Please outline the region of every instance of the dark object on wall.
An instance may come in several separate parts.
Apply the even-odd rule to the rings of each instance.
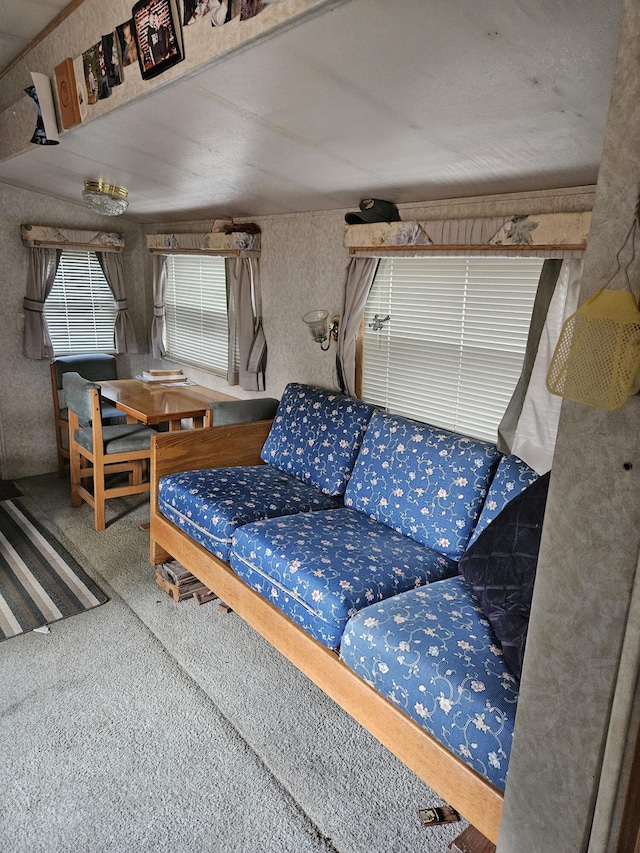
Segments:
[[[228,223],[223,226],[224,233],[243,233],[256,234],[261,233],[261,229],[257,223],[247,222],[249,223]]]
[[[478,600],[481,610],[490,623],[501,646],[506,663],[514,674],[520,680],[527,633],[550,476],[547,472],[509,502],[502,511],[485,529],[460,560],[459,571]]]
[[[35,130],[30,142],[34,144],[45,145],[59,145],[58,132],[50,80],[46,75],[32,72],[33,84],[24,90],[33,101],[36,107],[37,113]]]
[[[141,75],[143,79],[151,79],[184,59],[182,32],[175,0],[139,0],[133,7],[132,12]]]
[[[377,222],[385,222],[400,221],[400,216],[397,208],[394,203],[378,199],[367,198],[361,200],[359,205],[360,209],[360,213],[346,213],[345,218],[346,224],[357,224]]]

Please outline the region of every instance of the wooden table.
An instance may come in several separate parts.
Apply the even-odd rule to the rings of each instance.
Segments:
[[[127,414],[128,422],[138,421],[148,425],[168,422],[170,431],[182,430],[182,419],[191,419],[194,427],[202,427],[207,410],[207,403],[211,401],[232,400],[237,398],[197,385],[171,385],[159,383],[152,384],[136,379],[100,381],[101,396],[112,403],[120,410]]]

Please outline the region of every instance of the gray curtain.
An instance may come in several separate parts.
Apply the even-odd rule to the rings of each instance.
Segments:
[[[108,284],[114,296],[116,303],[115,338],[115,348],[118,353],[138,353],[138,346],[132,322],[128,313],[126,291],[124,280],[124,268],[122,255],[118,252],[106,252],[96,251],[96,255],[100,264]]]
[[[29,247],[28,252],[28,270],[26,288],[26,294],[23,301],[24,317],[23,353],[26,357],[34,359],[53,358],[54,352],[43,311],[45,302],[52,288],[61,255],[61,250],[47,247]]]
[[[379,258],[352,258],[348,266],[343,309],[338,335],[336,363],[341,389],[350,396],[356,396],[356,352],[357,340],[367,298],[379,264]]]
[[[500,451],[507,455],[511,453],[513,442],[527,392],[548,310],[556,287],[563,261],[558,258],[544,261],[535,298],[523,366],[520,378],[498,428],[498,435],[497,444]]]
[[[236,258],[227,260],[228,303],[228,324],[229,328],[227,380],[230,385],[238,385],[246,390],[261,391],[265,389],[265,376],[267,349],[262,323],[261,293],[259,263],[258,258]]]
[[[151,345],[153,358],[162,358],[167,354],[164,343],[165,335],[165,302],[167,279],[167,256],[154,253],[152,257],[153,271],[153,292],[154,314],[151,327]]]

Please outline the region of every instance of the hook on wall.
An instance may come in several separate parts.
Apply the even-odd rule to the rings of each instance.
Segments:
[[[380,317],[379,314],[374,314],[373,322],[368,324],[370,328],[374,331],[378,331],[383,328],[383,324],[391,319],[389,313],[383,318]]]

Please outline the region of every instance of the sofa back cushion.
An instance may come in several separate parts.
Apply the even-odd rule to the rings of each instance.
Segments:
[[[359,510],[381,522],[447,556],[458,559],[464,552],[478,516],[492,476],[501,456],[495,445],[440,429],[402,417],[376,412],[371,419],[345,495],[345,505]]]
[[[369,420],[373,411],[373,406],[342,395],[299,383],[290,383],[285,389],[270,432],[261,452],[263,461],[309,484],[314,485],[327,495],[340,495],[344,493]]]
[[[518,495],[536,480],[539,476],[534,470],[516,455],[512,454],[501,458],[490,486],[479,518],[467,547],[471,546],[482,532],[500,513],[507,503]]]

